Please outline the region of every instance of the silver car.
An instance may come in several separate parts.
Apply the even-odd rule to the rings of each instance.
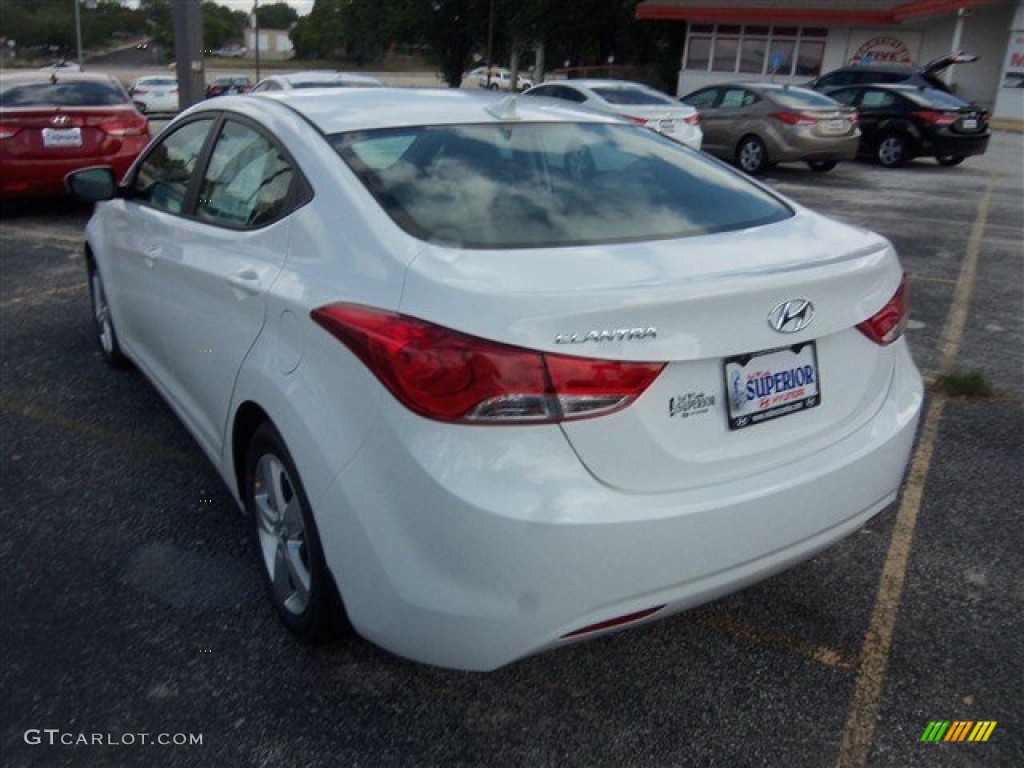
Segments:
[[[702,136],[697,111],[644,84],[620,80],[575,79],[571,80],[553,80],[529,89],[524,95],[552,98],[580,105],[593,110],[617,115],[659,132],[666,136],[695,149],[701,149]]]
[[[856,155],[860,134],[855,111],[822,94],[806,88],[767,83],[709,85],[683,97],[679,100],[699,110],[703,132],[703,149],[709,153],[732,162],[748,174],[757,174],[776,163],[805,161],[813,171],[824,172],[833,169],[839,161],[853,159]]]
[[[253,88],[253,92],[275,91],[299,89],[348,87],[368,87],[383,86],[382,82],[373,76],[328,70],[315,70],[274,75],[263,79]]]

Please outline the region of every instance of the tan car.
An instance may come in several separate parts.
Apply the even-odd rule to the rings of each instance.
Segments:
[[[833,169],[839,161],[852,159],[856,156],[860,135],[856,112],[827,96],[806,88],[768,83],[745,83],[708,86],[683,97],[679,100],[698,109],[703,131],[702,150],[733,163],[748,174],[756,174],[776,163],[806,162],[813,171],[824,172]]]

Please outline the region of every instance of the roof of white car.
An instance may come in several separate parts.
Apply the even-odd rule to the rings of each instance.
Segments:
[[[611,79],[580,79],[546,81],[551,83],[555,83],[592,89],[597,88],[625,88],[649,90],[655,90],[646,84],[630,81]]]
[[[323,90],[300,90],[269,92],[217,99],[209,108],[232,106],[244,111],[246,104],[259,112],[265,101],[278,101],[298,113],[324,133],[328,134],[367,129],[427,125],[470,124],[527,121],[532,122],[618,122],[609,116],[568,105],[487,92],[473,92],[455,89],[401,88],[357,88],[332,90],[328,98]]]
[[[381,81],[375,77],[361,74],[324,70],[315,70],[302,72],[288,73],[269,77],[265,80],[271,81],[275,80],[285,82],[293,86],[302,85],[321,84],[328,85],[342,83],[347,83],[373,85],[381,85]]]

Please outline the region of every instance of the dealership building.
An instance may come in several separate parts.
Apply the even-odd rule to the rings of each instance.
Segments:
[[[637,6],[636,17],[643,20],[685,22],[685,40],[676,91],[678,96],[715,83],[763,80],[798,84],[850,63],[919,65],[961,49],[980,56],[976,62],[952,66],[941,75],[957,94],[991,110],[996,126],[1024,129],[1024,0],[837,0],[829,3],[811,0],[645,0]]]

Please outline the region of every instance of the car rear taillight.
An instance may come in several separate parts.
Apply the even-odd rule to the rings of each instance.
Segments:
[[[813,115],[797,112],[785,111],[772,113],[772,117],[788,125],[814,125],[819,122],[819,118]]]
[[[700,121],[700,117],[698,113],[693,113],[695,114],[684,117],[684,122],[690,125],[699,125]]]
[[[620,114],[619,116],[627,119],[639,125],[647,125],[648,119],[631,115],[625,114]]]
[[[608,414],[626,407],[642,394],[664,368],[665,363],[644,363],[589,359],[540,352],[481,339],[411,317],[358,305],[336,303],[313,310],[311,318],[348,347],[401,403],[420,415],[440,421],[479,424],[551,423]]]
[[[959,114],[955,113],[947,113],[932,111],[919,111],[910,113],[910,117],[917,119],[930,124],[939,125],[951,125],[959,118]]]
[[[18,134],[21,130],[20,126],[4,125],[0,125],[0,140],[8,139],[13,137]]]
[[[135,136],[147,135],[149,130],[148,119],[144,118],[129,119],[112,121],[99,124],[99,129],[108,135],[121,138]]]
[[[857,328],[875,343],[884,346],[891,344],[902,336],[909,318],[909,297],[906,284],[905,274],[896,292],[884,306],[874,315],[858,325]]]

